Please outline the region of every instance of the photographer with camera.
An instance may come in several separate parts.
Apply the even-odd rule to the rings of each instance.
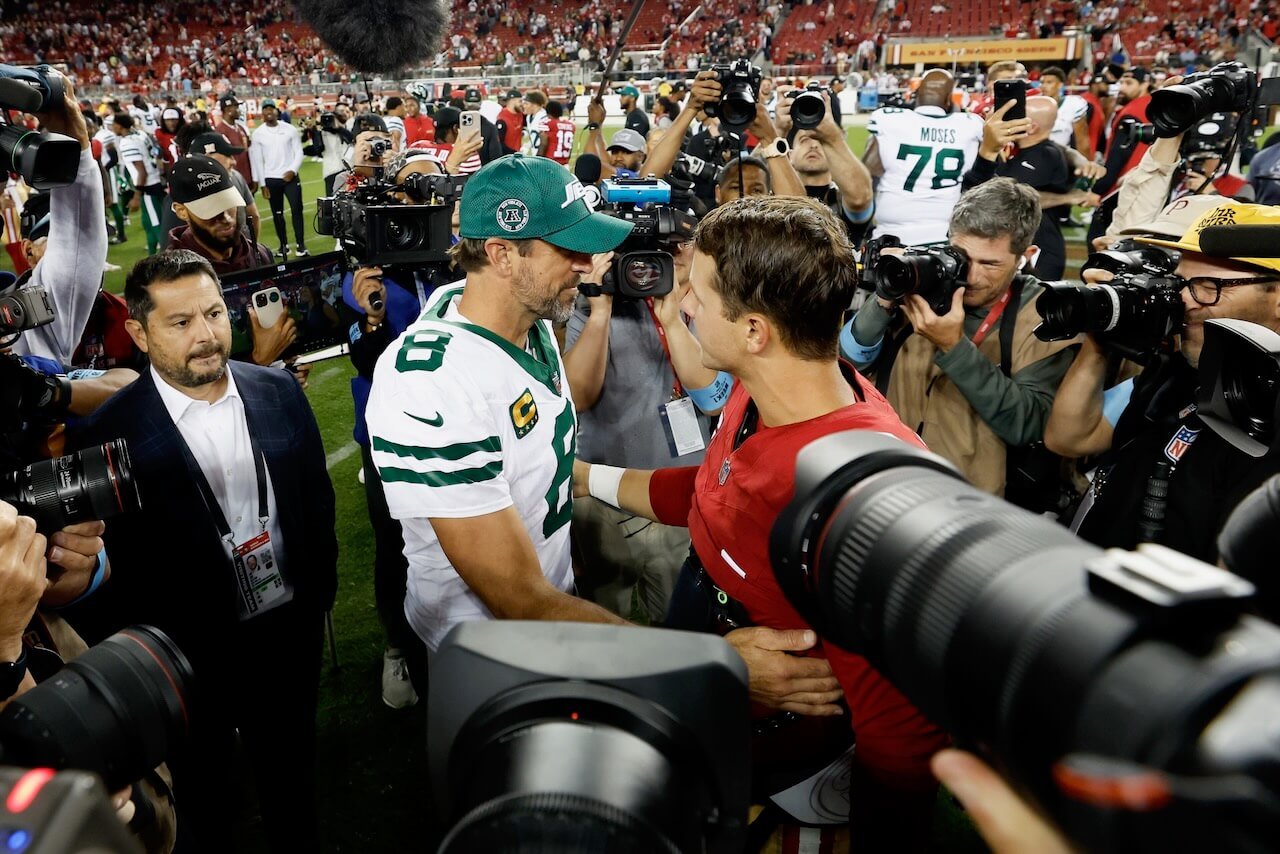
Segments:
[[[355,139],[351,129],[352,119],[349,108],[344,104],[338,103],[332,112],[322,112],[319,121],[322,168],[322,174],[324,182],[324,196],[332,195],[337,177],[345,168],[344,159]]]
[[[80,143],[80,156],[73,185],[49,189],[47,214],[33,220],[21,247],[31,269],[19,279],[19,288],[47,291],[55,317],[51,323],[27,330],[9,348],[16,354],[46,357],[62,365],[70,364],[99,292],[107,246],[104,194],[100,167],[93,157],[87,125],[75,97],[71,82],[63,79],[64,97],[37,116],[45,130],[70,137]]]
[[[698,328],[703,366],[731,373],[737,380],[701,466],[651,470],[625,469],[580,462],[575,464],[574,491],[656,522],[689,527],[694,550],[683,570],[666,621],[667,627],[723,633],[748,663],[752,699],[770,710],[821,716],[846,713],[836,702],[842,692],[856,740],[850,828],[859,850],[910,850],[926,836],[935,787],[927,758],[947,740],[860,657],[823,645],[790,663],[827,661],[842,691],[830,694],[821,668],[813,669],[809,683],[790,696],[775,696],[758,680],[772,665],[739,632],[768,628],[807,640],[809,625],[785,601],[770,563],[768,539],[774,519],[793,494],[796,452],[820,435],[849,430],[881,431],[919,448],[921,444],[869,382],[839,360],[840,319],[856,288],[853,248],[839,220],[814,199],[765,197],[737,200],[714,211],[698,226],[685,309]],[[825,752],[831,732],[817,749],[802,740],[814,730],[793,720],[775,721],[779,749],[796,760]],[[803,653],[804,644],[782,648]]]
[[[940,455],[954,463],[978,488],[1003,496],[1010,454],[1041,440],[1056,389],[1071,361],[1070,341],[1042,342],[1032,334],[1041,321],[1035,302],[1043,287],[1038,280],[1021,272],[1035,251],[1032,240],[1042,218],[1036,191],[1009,178],[994,178],[963,194],[950,221],[950,246],[938,249],[910,250],[900,259],[886,253],[879,260],[877,299],[868,301],[845,327],[841,341],[844,355],[862,369],[870,369],[897,413]]]
[[[729,388],[728,377],[701,365],[701,349],[678,308],[687,288],[692,251],[688,241],[672,246],[676,287],[666,295],[636,299],[606,293],[578,299],[566,329],[564,363],[580,421],[577,459],[627,468],[653,468],[700,463],[711,434],[709,417],[719,413]],[[689,545],[688,531],[637,517],[586,496],[574,500],[572,539],[578,558],[577,583],[581,594],[623,617],[630,616],[634,591],[651,624],[661,624]],[[596,256],[591,273],[583,277],[583,285],[601,285],[615,255]]]
[[[358,374],[350,384],[355,407],[354,438],[361,448],[367,509],[374,537],[374,587],[377,612],[387,639],[381,676],[381,697],[386,706],[397,709],[415,705],[419,699],[407,662],[423,658],[422,642],[405,619],[405,595],[408,565],[404,552],[404,538],[400,523],[390,515],[383,485],[372,457],[366,412],[377,360],[419,315],[430,294],[449,274],[439,269],[400,267],[388,269],[363,264],[343,277],[343,300],[360,317],[349,329],[350,358]],[[390,159],[383,170],[388,183],[398,186],[415,174],[436,175],[444,173],[442,167],[426,153],[411,148]]]
[[[1116,107],[1109,120],[1104,162],[1106,174],[1093,185],[1093,191],[1103,200],[1095,214],[1087,234],[1090,241],[1106,233],[1119,200],[1114,192],[1140,162],[1148,149],[1149,143],[1141,141],[1133,129],[1148,122],[1147,110],[1151,102],[1151,93],[1156,88],[1147,69],[1139,66],[1125,70],[1119,77]]]
[[[1094,336],[1087,336],[1073,365],[1064,378],[1045,433],[1045,444],[1059,455],[1077,457],[1102,454],[1092,484],[1075,518],[1079,535],[1103,546],[1131,548],[1140,542],[1157,542],[1206,561],[1217,560],[1216,538],[1226,518],[1243,497],[1277,469],[1273,456],[1255,460],[1205,428],[1196,413],[1197,372],[1206,319],[1235,317],[1280,330],[1280,262],[1273,259],[1209,257],[1200,250],[1200,232],[1207,227],[1277,222],[1274,210],[1268,206],[1226,203],[1202,215],[1180,240],[1139,238],[1139,242],[1180,251],[1173,279],[1184,311],[1177,353],[1156,352],[1140,375],[1104,392],[1109,358],[1108,347]]]
[[[768,115],[763,101],[756,103],[756,117],[748,129],[758,140],[755,157],[743,161],[734,145],[734,158],[725,163],[718,156],[719,145],[710,150],[700,148],[707,158],[699,158],[708,166],[721,166],[720,179],[713,184],[713,198],[717,204],[740,196],[759,193],[761,183],[765,188],[764,193],[799,196],[805,194],[805,189],[797,173],[786,156],[786,144]],[[687,102],[664,137],[657,143],[641,167],[645,174],[665,175],[685,163],[681,151],[686,145],[686,135],[696,115],[702,112],[707,105],[718,102],[724,92],[715,70],[703,70],[695,78]],[[732,144],[737,140],[725,139],[725,143]]]
[[[825,92],[819,92],[825,112],[813,129],[798,129],[791,112],[798,99],[785,96],[778,101],[776,126],[778,133],[793,143],[786,152],[803,185],[807,196],[824,204],[843,222],[851,238],[856,242],[869,228],[875,208],[872,178],[867,168],[849,149],[844,130],[835,123],[829,106],[830,96]],[[754,153],[768,160],[777,152],[781,152],[780,145],[772,151],[767,147]]]

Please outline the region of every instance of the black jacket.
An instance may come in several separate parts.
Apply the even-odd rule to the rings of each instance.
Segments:
[[[226,673],[235,664],[221,660],[228,633],[237,626],[237,585],[214,523],[209,517],[195,479],[204,476],[165,407],[149,370],[75,427],[67,447],[81,449],[117,438],[127,439],[133,477],[140,492],[142,509],[107,521],[105,540],[112,576],[94,596],[65,615],[91,644],[122,627],[137,622],[153,624],[170,634],[191,660],[197,671]],[[335,501],[319,430],[308,402],[294,379],[284,371],[231,361],[228,368],[233,372],[250,430],[262,449],[275,493],[287,578],[295,590],[294,604],[320,612],[331,607],[335,597],[338,547],[335,532]]]

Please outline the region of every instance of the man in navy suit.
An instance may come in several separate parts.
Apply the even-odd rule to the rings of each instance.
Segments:
[[[216,275],[206,260],[188,250],[172,250],[139,261],[127,278],[125,296],[131,313],[126,328],[152,367],[78,426],[71,443],[79,448],[119,437],[127,438],[143,510],[113,521],[104,538],[113,571],[108,583],[70,619],[93,640],[132,622],[148,622],[168,631],[190,659],[198,681],[188,753],[174,768],[181,845],[223,851],[239,785],[232,760],[237,729],[255,777],[267,836],[275,852],[318,849],[314,784],[315,723],[324,613],[335,601],[337,545],[334,530],[334,495],[315,418],[297,383],[284,371],[229,361],[231,327]]]

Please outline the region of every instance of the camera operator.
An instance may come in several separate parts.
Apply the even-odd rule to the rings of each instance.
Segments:
[[[601,128],[605,115],[604,104],[593,100],[588,105],[587,138],[583,152],[595,154],[602,163],[601,178],[634,178],[640,176],[646,160],[647,141],[635,131],[624,128],[615,132],[606,149]],[[668,133],[664,140],[672,134]]]
[[[770,119],[764,103],[757,102],[757,117],[748,130],[760,140],[751,160],[726,163],[713,193],[717,205],[740,195],[739,188],[759,190],[759,183],[747,180],[750,175],[762,173],[767,193],[800,196],[807,192],[787,156],[786,142]],[[720,99],[723,87],[714,71],[704,70],[696,77],[687,102],[664,137],[658,142],[640,168],[645,174],[666,175],[676,166],[688,130],[696,114],[702,112],[706,105]],[[704,151],[706,162],[716,165],[723,163],[716,151]],[[747,169],[740,182],[737,174],[739,169]],[[599,105],[597,115],[603,115],[603,105]],[[745,195],[761,194],[746,191]]]
[[[1151,101],[1151,93],[1155,87],[1146,68],[1134,67],[1124,71],[1119,77],[1116,107],[1108,124],[1108,136],[1104,161],[1107,174],[1094,185],[1093,191],[1105,200],[1096,211],[1088,233],[1089,241],[1107,232],[1111,217],[1119,200],[1112,193],[1142,159],[1149,146],[1127,131],[1130,125],[1147,123],[1147,110]]]
[[[1004,495],[1008,452],[1041,441],[1055,391],[1071,361],[1070,341],[1042,342],[1032,334],[1041,319],[1034,304],[1042,289],[1038,280],[1020,272],[1035,251],[1032,240],[1041,218],[1036,191],[1009,178],[994,178],[963,194],[950,219],[950,247],[967,259],[967,272],[949,299],[950,310],[940,315],[917,293],[896,304],[880,298],[868,301],[845,327],[841,343],[845,355],[861,368],[874,368],[877,383],[905,423],[913,427],[933,451],[954,463],[975,486],[998,495]]]
[[[777,197],[741,199],[711,212],[698,228],[684,308],[698,328],[702,365],[731,373],[737,380],[701,466],[643,470],[576,463],[573,491],[657,522],[688,525],[695,549],[681,574],[666,623],[668,627],[719,632],[751,626],[794,632],[810,629],[784,597],[770,563],[768,541],[774,519],[794,493],[795,454],[816,437],[846,430],[879,430],[920,448],[921,444],[868,381],[838,360],[840,319],[856,288],[853,248],[839,220],[814,199]],[[857,743],[850,827],[859,850],[910,850],[927,828],[935,788],[927,758],[947,740],[862,658],[825,644],[812,654],[827,659],[842,689]],[[752,699],[768,708],[822,715],[841,712],[817,681],[792,698],[768,695],[757,682],[762,663],[756,652],[741,645],[730,631],[726,636],[748,663]],[[804,728],[780,722],[779,740],[791,739],[794,753],[811,752],[799,739]]]
[[[103,264],[107,251],[104,193],[100,168],[93,156],[87,126],[75,97],[71,82],[64,79],[65,95],[63,102],[38,116],[45,130],[63,134],[79,141],[81,145],[80,161],[74,185],[49,190],[48,215],[35,223],[36,231],[22,241],[23,252],[32,269],[24,274],[20,286],[45,287],[53,304],[55,318],[52,323],[25,331],[10,348],[15,354],[47,357],[62,365],[69,364],[91,312],[102,281]]]
[[[667,296],[640,300],[622,299],[606,294],[589,298],[580,296],[566,330],[564,363],[580,422],[577,457],[595,463],[634,468],[660,468],[671,465],[700,463],[710,436],[709,416],[720,413],[730,382],[701,364],[701,349],[678,309],[688,285],[690,246],[683,243],[674,251],[676,286]],[[578,555],[578,582],[580,593],[622,617],[630,615],[633,590],[652,624],[661,624],[690,541],[686,530],[642,519],[588,497],[574,500],[572,540]],[[612,254],[596,256],[591,273],[582,282],[599,284],[610,265]],[[678,448],[675,443],[675,429],[687,432]]]
[[[0,500],[0,708],[58,672],[65,662],[87,651],[87,645],[67,622],[59,616],[57,609],[90,596],[110,574],[102,544],[103,522],[96,521],[70,526],[48,538],[37,532],[34,520],[18,514],[13,506]],[[118,818],[128,826],[149,854],[166,854],[174,848],[176,828],[172,788],[168,770],[163,766],[111,796]]]
[[[343,299],[361,318],[349,328],[350,358],[357,372],[351,386],[355,409],[355,440],[361,447],[367,508],[375,542],[374,587],[377,612],[387,638],[381,677],[381,695],[385,705],[397,709],[417,704],[419,698],[406,661],[422,658],[422,641],[414,634],[405,617],[405,594],[408,564],[404,554],[404,538],[400,523],[390,515],[383,486],[372,458],[366,412],[377,360],[418,316],[438,282],[432,272],[362,266],[343,277]],[[427,153],[410,149],[386,162],[386,181],[401,185],[411,174],[440,174],[443,170]]]
[[[1139,376],[1104,392],[1108,360],[1106,348],[1088,336],[1060,388],[1044,437],[1047,447],[1067,457],[1103,454],[1089,491],[1076,517],[1079,535],[1100,545],[1130,548],[1143,541],[1155,541],[1202,560],[1216,561],[1216,537],[1228,515],[1245,495],[1275,471],[1274,456],[1255,460],[1204,427],[1195,413],[1198,362],[1204,339],[1204,320],[1233,317],[1280,330],[1280,261],[1265,259],[1211,258],[1200,252],[1199,231],[1208,226],[1276,222],[1269,206],[1225,203],[1203,215],[1179,241],[1139,239],[1145,243],[1177,249],[1182,253],[1175,273],[1186,283],[1181,293],[1185,314],[1178,353],[1157,355]],[[1158,509],[1145,499],[1157,488],[1163,496]]]
[[[332,196],[337,176],[345,169],[344,158],[355,139],[351,129],[352,118],[348,107],[344,104],[338,104],[333,111],[322,113],[319,120],[322,168],[325,196]]]
[[[1026,119],[1007,121],[1003,118],[1015,102],[1011,101],[991,112],[984,125],[982,141],[972,167],[963,176],[962,187],[967,190],[997,175],[1009,177],[1034,188],[1040,200],[1041,218],[1034,241],[1040,252],[1032,261],[1036,272],[1043,281],[1063,278],[1066,262],[1066,247],[1059,223],[1063,210],[1068,214],[1072,204],[1097,206],[1098,196],[1072,187],[1071,169],[1063,151],[1050,138],[1058,108],[1051,98],[1036,96],[1026,99]],[[1004,161],[999,160],[1006,146],[1012,143],[1017,146],[1013,155]]]
[[[823,91],[822,96],[826,109],[820,124],[813,130],[794,130],[790,111],[795,99],[781,98],[778,103],[776,124],[778,133],[793,141],[788,153],[792,165],[803,183],[807,196],[824,204],[843,222],[851,238],[857,242],[868,229],[875,209],[872,179],[869,170],[849,149],[844,130],[834,122],[830,108],[830,95]],[[756,154],[768,159],[770,155],[767,150]]]

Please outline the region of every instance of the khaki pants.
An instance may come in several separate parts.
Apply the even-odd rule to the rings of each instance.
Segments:
[[[640,610],[647,615],[651,623],[660,623],[664,618],[674,585],[689,549],[690,540],[687,528],[668,526],[627,514],[593,498],[574,499],[572,530],[577,586],[580,594],[623,618],[631,618],[633,590],[637,592]]]

